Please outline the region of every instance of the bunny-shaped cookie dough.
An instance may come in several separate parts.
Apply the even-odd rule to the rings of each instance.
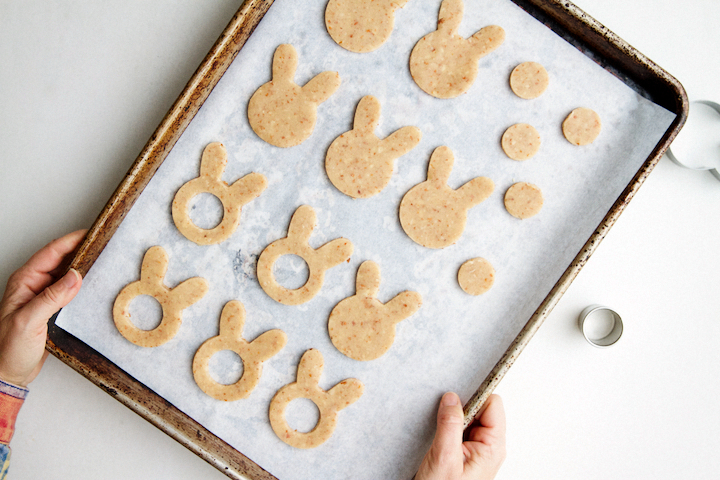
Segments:
[[[360,265],[356,279],[356,294],[339,302],[331,312],[328,323],[329,335],[335,347],[348,357],[362,361],[374,360],[387,352],[394,342],[396,324],[414,314],[422,305],[422,297],[416,292],[404,291],[385,304],[376,298],[380,282],[380,268],[374,261],[365,261]]]
[[[323,356],[317,349],[309,349],[303,355],[298,366],[296,382],[284,386],[274,395],[269,408],[269,418],[272,429],[281,440],[292,447],[304,449],[315,448],[329,439],[332,435],[337,423],[338,412],[358,400],[363,394],[364,386],[359,380],[352,378],[343,380],[327,391],[320,388],[318,384],[323,368]],[[285,410],[289,403],[298,398],[306,398],[311,400],[317,407],[320,413],[320,417],[315,427],[309,432],[303,433],[293,429],[288,425],[285,416]]]
[[[172,217],[177,228],[185,237],[199,245],[208,245],[220,243],[231,236],[239,224],[242,208],[245,204],[258,197],[267,186],[267,179],[260,173],[251,173],[239,179],[229,186],[221,178],[227,164],[227,152],[222,143],[215,142],[208,145],[203,151],[200,169],[200,176],[189,181],[182,186],[175,195],[172,205]],[[193,223],[189,216],[188,207],[191,199],[197,195],[204,192],[212,194],[220,200],[223,206],[223,217],[221,223],[211,229],[200,228]]]
[[[291,219],[287,237],[274,241],[263,250],[257,262],[257,277],[261,287],[269,296],[278,302],[287,305],[296,305],[304,303],[313,298],[320,290],[323,284],[325,271],[349,259],[353,251],[353,244],[345,238],[337,238],[316,249],[312,248],[308,242],[313,230],[317,224],[317,217],[313,208],[304,204],[296,210]],[[307,263],[309,272],[308,280],[302,287],[292,290],[288,289],[277,283],[273,274],[273,266],[280,257],[287,254],[294,254],[301,257]]]
[[[501,27],[495,25],[485,27],[466,40],[456,33],[463,17],[464,5],[462,0],[443,0],[440,8],[437,30],[428,34],[418,41],[410,55],[410,69],[412,77],[420,88],[427,93],[438,98],[454,98],[468,90],[477,77],[479,59],[499,47],[504,42],[505,32]]]
[[[446,184],[454,163],[453,153],[448,147],[442,146],[435,149],[431,157],[426,181],[419,184],[406,193],[401,202],[399,212],[401,224],[407,235],[418,244],[430,248],[443,248],[453,244],[462,236],[467,220],[467,210],[486,200],[494,189],[494,183],[488,177],[476,177],[455,191]]]
[[[325,22],[328,33],[338,45],[350,51],[360,53],[369,52],[377,49],[389,38],[393,30],[395,10],[404,6],[408,0],[330,0],[327,5],[325,13]]]
[[[219,335],[206,340],[197,351],[194,357],[192,367],[193,375],[198,386],[208,395],[218,400],[227,401],[232,401],[248,397],[258,383],[262,372],[263,363],[279,352],[286,345],[287,337],[283,331],[276,329],[265,332],[250,342],[246,341],[242,336],[245,323],[245,309],[241,301],[233,300],[227,303],[222,310],[219,328]],[[209,362],[214,355],[223,350],[233,351],[241,358],[243,365],[243,374],[237,382],[227,385],[216,382],[212,377],[209,371]]]
[[[367,95],[361,99],[355,113],[353,130],[344,133],[335,139],[329,148],[326,157],[325,166],[329,179],[338,190],[353,198],[367,198],[379,193],[389,182],[393,172],[394,160],[410,151],[419,143],[421,136],[420,130],[412,126],[403,127],[381,141],[374,133],[380,118],[380,103],[375,97]]]
[[[299,57],[294,47],[288,44],[282,44],[276,48],[273,58],[273,79],[258,88],[251,98],[248,105],[248,117],[250,125],[257,135],[269,144],[280,147],[290,147],[300,144],[312,134],[316,121],[318,105],[326,100],[336,91],[340,84],[340,78],[337,72],[326,71],[317,75],[301,88],[293,81]]]
[[[174,337],[182,324],[182,310],[198,301],[208,292],[208,285],[205,279],[198,277],[188,279],[171,289],[164,285],[164,279],[168,265],[168,256],[165,250],[159,246],[154,246],[147,250],[142,261],[140,280],[132,282],[124,287],[117,296],[113,306],[113,316],[114,322],[119,331],[127,340],[141,347],[156,347],[165,343]],[[160,324],[152,330],[144,330],[135,326],[130,319],[129,306],[131,301],[138,295],[149,295],[156,299],[161,306],[163,315]]]

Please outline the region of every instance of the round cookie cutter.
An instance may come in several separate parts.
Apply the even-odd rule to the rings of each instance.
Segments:
[[[581,312],[578,318],[578,325],[586,340],[595,347],[604,348],[612,346],[621,338],[623,331],[623,323],[619,314],[608,307],[595,304],[587,307]],[[608,333],[600,338],[590,335],[588,331],[594,320],[599,322],[599,315],[603,312],[609,313],[613,321],[612,327]]]
[[[710,171],[715,178],[720,181],[720,172],[717,168],[709,166],[710,167],[696,167],[690,166],[684,163],[677,158],[673,151],[671,147],[668,147],[666,153],[669,159],[679,166],[692,170],[699,171]],[[700,104],[705,105],[711,108],[720,114],[720,104],[712,101],[706,100],[698,100],[696,101],[690,102],[691,108],[693,104]]]

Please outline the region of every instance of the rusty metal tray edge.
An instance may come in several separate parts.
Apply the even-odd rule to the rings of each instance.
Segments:
[[[683,87],[677,80],[569,1],[513,0],[518,5],[642,94],[676,114],[675,120],[589,239],[465,406],[465,426],[469,424],[562,296],[662,156],[685,122],[688,110],[688,99]],[[92,226],[70,264],[84,276],[98,257],[157,169],[164,160],[271,5],[274,0],[245,0],[152,136]],[[261,480],[276,478],[188,417],[171,404],[84,343],[55,325],[53,316],[50,322],[46,348],[54,355],[131,409],[231,478]]]

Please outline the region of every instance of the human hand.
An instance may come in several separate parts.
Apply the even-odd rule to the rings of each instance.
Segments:
[[[491,395],[486,402],[484,410],[476,417],[467,434],[467,441],[463,442],[463,408],[456,393],[448,392],[442,398],[437,417],[437,431],[432,445],[423,460],[414,480],[493,480],[505,458],[505,414],[501,398],[497,395]]]
[[[19,269],[10,276],[0,304],[0,379],[19,386],[25,387],[37,376],[47,356],[45,349],[48,319],[73,299],[81,287],[83,277],[73,268],[58,280],[56,271],[65,257],[75,250],[85,234],[85,230],[79,230],[51,242],[36,253]]]

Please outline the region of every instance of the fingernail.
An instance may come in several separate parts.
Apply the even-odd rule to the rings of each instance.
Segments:
[[[458,399],[457,395],[451,392],[447,392],[442,398],[442,402],[441,402],[443,406],[454,406],[458,404]]]
[[[80,279],[80,274],[74,269],[70,269],[63,277],[61,280],[62,287],[66,289],[70,289],[75,286]]]

